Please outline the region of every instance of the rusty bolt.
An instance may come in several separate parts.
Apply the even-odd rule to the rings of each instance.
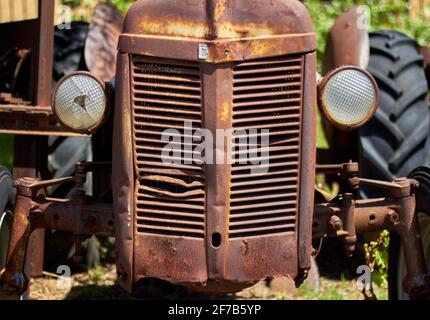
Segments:
[[[358,173],[359,169],[358,163],[356,162],[352,162],[352,160],[351,160],[347,163],[342,164],[343,173],[347,175],[353,175]]]
[[[410,179],[411,187],[417,189],[418,189],[420,185],[419,181],[418,181],[414,179]]]
[[[335,231],[339,231],[342,230],[342,226],[343,227],[341,219],[337,216],[336,217],[335,215],[330,218],[330,224]]]
[[[398,213],[394,211],[392,211],[388,213],[388,219],[390,223],[394,226],[398,225],[400,222],[400,217]]]

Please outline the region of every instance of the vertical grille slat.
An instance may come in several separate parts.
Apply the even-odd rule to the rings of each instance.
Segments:
[[[205,177],[204,166],[194,162],[191,156],[195,153],[187,151],[184,146],[193,147],[198,143],[184,139],[192,137],[184,129],[184,122],[192,125],[194,131],[202,127],[202,88],[199,65],[180,61],[168,61],[138,56],[132,56],[131,60],[134,146],[135,161],[139,177],[135,200],[136,206],[136,227],[138,233],[142,233],[166,236],[177,236],[197,238],[204,238],[205,230]],[[182,150],[179,158],[174,156],[169,159],[181,161],[181,163],[164,163],[161,152],[168,142],[162,141],[163,132],[168,129],[174,129],[178,131],[170,135],[180,139],[180,144],[176,140],[170,144]],[[182,162],[190,159],[190,163]]]
[[[300,157],[302,94],[303,90],[302,85],[304,62],[302,56],[286,56],[238,63],[233,70],[233,129],[238,130],[233,138],[233,153],[234,161],[232,165],[231,180],[231,191],[229,225],[229,238],[248,237],[282,233],[295,232],[296,228],[298,205],[298,185],[300,169]],[[268,156],[259,153],[262,149],[261,140],[251,139],[260,136],[269,138]],[[246,147],[253,147],[249,153],[247,161],[240,161],[239,156],[246,154],[248,149],[243,149],[243,139],[249,139],[246,143]],[[250,129],[263,130],[267,128],[268,132],[242,132]],[[267,169],[266,173],[256,174],[253,169]],[[255,164],[255,160],[269,160],[264,164]]]

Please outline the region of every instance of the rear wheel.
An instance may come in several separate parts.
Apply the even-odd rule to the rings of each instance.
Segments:
[[[367,178],[386,180],[392,180],[398,177],[406,176],[417,167],[429,164],[430,138],[430,114],[428,102],[428,88],[423,66],[423,59],[418,50],[418,45],[416,41],[401,33],[393,31],[379,31],[370,34],[370,58],[368,70],[375,78],[380,88],[380,102],[374,118],[360,130],[360,176]],[[389,261],[389,295],[391,299],[402,299],[407,297],[402,288],[402,282],[405,274],[404,259],[399,238],[395,233],[390,236]],[[426,254],[428,260],[430,245],[430,225],[429,210],[422,204],[417,207]],[[365,187],[362,191],[364,197],[381,196],[385,194],[376,188]],[[424,200],[426,188],[420,187],[420,198]],[[414,176],[419,174],[415,171]]]
[[[12,228],[13,218],[12,212],[13,208],[13,204],[15,200],[16,191],[12,186],[12,179],[10,174],[8,170],[4,167],[0,165],[0,270],[2,270],[6,265],[7,252]]]
[[[422,66],[423,58],[418,52],[418,46],[416,41],[399,32],[391,31],[378,31],[370,34],[370,48],[371,52],[368,70],[375,78],[380,88],[380,102],[374,118],[360,130],[361,160],[360,158],[361,176],[375,179],[392,180],[397,177],[406,176],[415,168],[429,163],[429,146],[430,116],[427,95],[428,90],[425,74]],[[369,188],[364,188],[364,196],[370,195],[375,196],[377,190]]]

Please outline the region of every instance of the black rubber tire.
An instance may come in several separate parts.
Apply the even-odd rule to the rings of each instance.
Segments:
[[[9,242],[10,233],[12,222],[12,215],[5,217],[4,215],[7,209],[12,211],[15,200],[16,194],[16,190],[17,189],[13,188],[11,175],[8,169],[3,166],[0,166],[0,216],[1,222],[0,227],[0,270],[4,268],[5,266],[7,251],[7,246],[6,242]],[[7,228],[2,224],[8,224]]]
[[[387,180],[392,180],[397,177],[406,176],[416,167],[429,164],[429,149],[430,115],[427,96],[428,88],[423,66],[423,58],[418,51],[418,45],[416,41],[401,33],[394,31],[379,31],[370,33],[370,58],[368,70],[375,78],[380,88],[380,102],[374,118],[360,130],[360,175],[367,178]],[[375,196],[378,191],[370,188],[363,188],[364,196]]]
[[[389,300],[397,300],[402,299],[399,295],[398,291],[399,289],[399,278],[400,266],[401,244],[400,237],[393,232],[390,237],[388,273],[388,278]],[[430,216],[430,166],[424,166],[416,169],[409,175],[409,178],[417,180],[419,183],[419,188],[415,191],[416,201],[416,212],[420,212]],[[430,248],[430,243],[429,228],[421,228],[421,232],[427,232],[427,235],[421,234],[421,238],[423,241],[423,248]],[[428,264],[429,264],[430,258],[428,251],[425,255]],[[402,279],[403,275],[401,275]]]
[[[85,61],[84,54],[85,41],[89,31],[89,27],[88,23],[82,22],[71,22],[71,29],[61,29],[55,28],[54,35],[54,61],[53,80],[54,84],[64,76],[75,71],[88,71]],[[73,235],[70,233],[54,231],[46,231],[45,258],[44,269],[55,272],[58,266],[64,264],[70,265],[74,271],[80,271],[92,268],[100,263],[100,255],[97,246],[97,240],[93,236],[84,243],[85,253],[83,264],[82,266],[74,266],[70,259],[74,252],[74,246]],[[48,140],[48,170],[52,178],[59,178],[69,176],[74,174],[74,167],[76,162],[92,160],[92,153],[91,138],[81,137],[61,137],[51,136]],[[55,186],[46,190],[49,196],[61,198],[71,198],[75,190],[72,183],[67,183]],[[87,181],[87,191],[91,189],[91,181]]]
[[[7,207],[9,204],[13,204],[15,200],[16,193],[16,189],[12,187],[12,177],[9,171],[6,167],[2,166],[0,166],[0,211],[4,211]]]

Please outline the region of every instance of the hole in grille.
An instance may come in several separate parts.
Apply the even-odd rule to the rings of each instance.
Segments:
[[[134,56],[132,60],[132,85],[134,144],[135,160],[139,176],[138,189],[136,193],[137,232],[150,234],[199,238],[204,238],[205,226],[205,178],[203,165],[195,162],[192,156],[194,147],[201,143],[185,138],[190,138],[195,130],[202,127],[202,92],[199,66],[194,64],[180,61],[160,61],[156,59]],[[162,151],[167,144],[173,147],[174,151],[169,159],[181,162],[173,163],[163,162]],[[163,141],[163,132],[168,129],[177,130],[169,135],[173,140]],[[184,122],[192,125],[193,130],[191,135],[184,130]]]
[[[234,76],[233,127],[238,130],[233,138],[233,155],[234,161],[232,167],[229,230],[229,238],[248,237],[289,232],[295,232],[298,204],[299,160],[301,120],[303,59],[300,55],[250,61],[237,64],[233,71]],[[259,168],[265,170],[260,174],[256,174],[253,170]],[[255,129],[259,132],[245,131],[239,129]],[[247,159],[240,158],[243,153],[247,154]],[[260,131],[266,129],[270,132]]]

